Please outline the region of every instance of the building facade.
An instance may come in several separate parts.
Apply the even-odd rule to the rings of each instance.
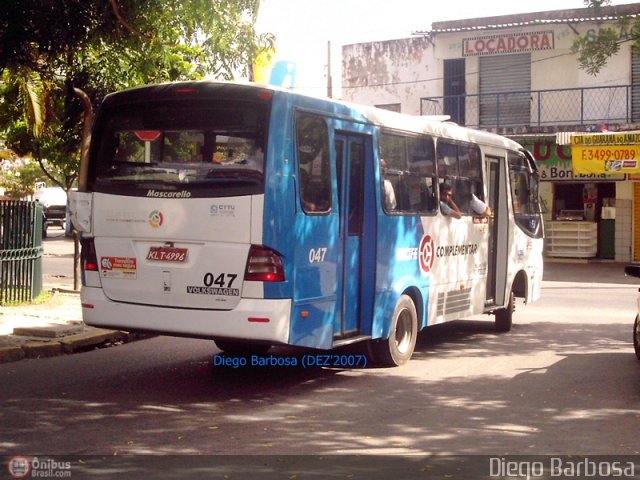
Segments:
[[[551,11],[433,23],[431,30],[415,33],[413,38],[344,46],[342,54],[342,95],[345,100],[374,105],[414,115],[446,115],[459,124],[503,134],[518,141],[534,153],[541,171],[541,196],[547,230],[547,254],[554,257],[599,258],[623,262],[640,261],[640,175],[591,173],[574,174],[570,141],[572,134],[591,132],[626,132],[640,130],[640,56],[627,32],[617,24],[619,18],[640,16],[640,3],[626,5],[603,7],[596,12],[590,9]],[[614,29],[620,44],[619,51],[597,75],[591,75],[580,67],[571,46],[578,35],[593,38],[602,29]]]

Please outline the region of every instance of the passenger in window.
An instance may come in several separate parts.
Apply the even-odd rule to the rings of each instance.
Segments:
[[[467,175],[472,176],[480,174],[481,167],[480,158],[480,153],[478,149],[473,147],[469,148],[467,157],[466,159],[465,172],[468,172]]]
[[[300,171],[300,183],[301,203],[303,208],[306,213],[326,213],[331,207],[330,192],[325,183],[319,178],[309,175],[307,171],[301,168]]]
[[[316,204],[312,201],[311,196],[311,188],[309,188],[309,175],[307,171],[302,168],[301,167],[299,172],[300,178],[300,188],[301,202],[303,209],[307,212],[315,212],[318,208]]]
[[[397,203],[394,188],[390,180],[386,178],[388,167],[385,160],[381,158],[380,163],[381,169],[383,176],[383,183],[384,203],[386,211],[393,211],[397,208]]]
[[[485,217],[492,217],[492,212],[489,206],[478,198],[475,194],[471,194],[470,206],[474,214],[478,216]]]
[[[462,218],[462,214],[459,208],[453,199],[453,191],[451,186],[445,183],[440,185],[440,208],[443,215],[452,217],[458,219]]]
[[[242,160],[238,163],[248,168],[262,172],[263,171],[264,157],[264,153],[261,147],[254,144],[249,150],[248,155],[244,155]]]

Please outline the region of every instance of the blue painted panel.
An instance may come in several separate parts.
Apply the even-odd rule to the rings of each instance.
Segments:
[[[328,301],[322,301],[306,304],[296,304],[293,308],[291,321],[290,338],[289,343],[293,345],[324,349],[331,349],[333,340],[333,333],[332,320],[335,316],[335,298],[329,298]]]
[[[430,276],[422,271],[419,264],[420,258],[420,243],[424,233],[420,217],[388,216],[381,212],[378,218],[378,234],[376,288],[376,294],[373,318],[372,338],[388,337],[392,313],[399,298],[408,289],[414,289],[418,301],[419,323],[420,328],[426,327],[426,322],[428,309]]]

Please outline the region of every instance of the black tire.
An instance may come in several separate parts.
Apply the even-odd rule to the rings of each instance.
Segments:
[[[636,316],[634,324],[633,339],[634,348],[636,356],[640,361],[640,314]]]
[[[265,355],[271,347],[271,345],[265,344],[247,343],[239,341],[216,339],[215,342],[218,348],[227,354],[234,355]]]
[[[501,309],[495,311],[495,330],[499,332],[507,332],[511,330],[513,321],[513,315],[515,311],[515,296],[512,290],[510,293],[508,302],[505,308]]]
[[[418,331],[417,312],[413,300],[407,295],[402,295],[398,301],[393,313],[393,319],[391,327],[390,335],[387,339],[377,340],[372,343],[372,348],[376,362],[385,366],[399,366],[407,362],[411,357],[415,347]]]

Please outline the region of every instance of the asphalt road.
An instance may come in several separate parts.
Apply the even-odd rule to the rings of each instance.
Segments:
[[[49,227],[47,238],[43,239],[43,284],[48,288],[73,288],[73,253],[74,251],[73,238],[65,237],[63,229],[55,226]]]
[[[640,363],[634,356],[630,338],[637,290],[631,285],[545,281],[542,301],[518,309],[512,333],[495,334],[489,321],[463,321],[431,329],[421,338],[413,360],[403,367],[392,369],[369,368],[348,370],[320,368],[268,367],[233,368],[213,365],[212,356],[217,350],[211,341],[162,337],[80,354],[0,365],[1,390],[0,454],[43,452],[51,454],[288,454],[397,454],[638,454],[640,450]],[[294,353],[283,349],[273,353],[289,358]]]
[[[605,265],[594,271],[598,265],[547,265],[541,301],[525,306],[519,304],[511,333],[495,334],[488,316],[434,327],[421,336],[412,361],[400,368],[333,369],[329,368],[215,366],[212,359],[217,350],[211,341],[164,337],[79,354],[0,365],[0,455],[100,455],[109,456],[161,454],[312,455],[316,458],[331,454],[430,455],[639,455],[640,447],[640,364],[633,352],[631,337],[636,308],[637,280],[621,276],[620,265]],[[271,353],[282,358],[293,358],[295,351],[275,348]]]

